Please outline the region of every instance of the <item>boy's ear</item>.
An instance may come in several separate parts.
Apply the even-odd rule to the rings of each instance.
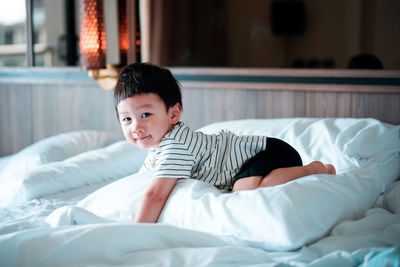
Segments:
[[[175,124],[179,122],[181,116],[182,108],[181,104],[180,103],[176,103],[173,107],[170,108],[170,113],[171,123]]]

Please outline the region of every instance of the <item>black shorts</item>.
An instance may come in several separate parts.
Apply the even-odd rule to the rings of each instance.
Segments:
[[[280,168],[299,166],[303,166],[301,158],[298,152],[291,146],[287,143],[279,139],[267,137],[267,141],[266,150],[260,152],[250,159],[244,163],[239,171],[233,179],[234,182],[239,179],[252,176],[265,176],[275,169]]]

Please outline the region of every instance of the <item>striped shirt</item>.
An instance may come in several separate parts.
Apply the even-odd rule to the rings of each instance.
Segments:
[[[153,178],[184,178],[197,179],[212,184],[220,189],[231,189],[233,185],[233,177],[237,174],[244,162],[256,155],[259,152],[266,149],[267,136],[238,136],[228,131],[223,131],[215,135],[207,135],[201,132],[193,131],[183,123],[179,121],[170,132],[165,135],[157,149],[151,149],[142,167],[141,171],[145,170],[153,172]]]

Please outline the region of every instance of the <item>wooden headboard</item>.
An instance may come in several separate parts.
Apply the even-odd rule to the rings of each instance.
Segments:
[[[227,120],[254,118],[316,117],[370,117],[394,124],[400,124],[400,71],[378,70],[319,70],[220,68],[170,68],[182,86],[184,112],[183,120],[195,129],[210,123]],[[0,68],[0,156],[12,154],[41,139],[59,133],[75,130],[91,129],[108,131],[118,138],[123,138],[115,116],[112,91],[102,90],[95,81],[89,78],[86,73],[76,68]]]

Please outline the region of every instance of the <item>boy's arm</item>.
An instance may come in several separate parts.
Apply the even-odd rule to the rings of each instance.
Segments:
[[[176,183],[178,179],[176,178],[158,178],[152,181],[144,196],[139,209],[137,213],[135,218],[135,222],[145,223],[153,223],[157,222],[159,216],[166,202]]]

